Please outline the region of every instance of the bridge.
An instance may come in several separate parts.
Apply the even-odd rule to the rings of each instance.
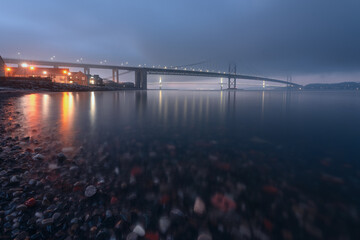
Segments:
[[[147,89],[147,74],[162,75],[171,75],[190,76],[203,77],[224,78],[228,78],[228,89],[236,89],[236,85],[237,79],[260,81],[271,82],[285,84],[289,86],[297,87],[301,87],[301,85],[283,80],[276,79],[263,77],[236,74],[236,69],[232,74],[229,67],[229,73],[223,72],[201,71],[180,69],[172,68],[141,67],[127,66],[109,65],[97,64],[77,63],[46,61],[39,60],[23,59],[3,58],[4,62],[8,64],[16,64],[20,65],[25,62],[30,65],[49,66],[56,68],[62,67],[75,68],[83,68],[85,74],[90,74],[90,69],[105,69],[112,70],[112,80],[115,82],[119,82],[119,71],[123,70],[135,73],[135,87],[139,89]]]

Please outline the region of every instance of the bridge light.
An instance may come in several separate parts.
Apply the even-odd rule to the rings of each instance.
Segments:
[[[28,64],[27,63],[23,63],[20,65],[24,68],[28,67]]]
[[[35,69],[34,66],[30,66],[29,68],[30,70],[34,70]]]
[[[43,71],[43,74],[46,75],[47,73],[47,71]]]
[[[68,76],[72,75],[71,74],[71,72],[68,72]]]
[[[72,81],[68,82],[71,84],[74,82]]]
[[[67,74],[67,71],[65,70],[62,72],[65,74]]]
[[[11,68],[6,68],[6,72],[7,70],[8,72],[11,71]]]

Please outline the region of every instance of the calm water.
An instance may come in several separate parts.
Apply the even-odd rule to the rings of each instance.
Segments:
[[[285,152],[291,151],[300,155],[305,154],[309,157],[316,159],[323,158],[331,158],[348,161],[357,159],[360,140],[360,94],[356,92],[250,92],[190,91],[153,91],[143,92],[130,91],[124,92],[62,93],[36,94],[25,96],[19,100],[19,105],[25,114],[28,130],[37,129],[46,134],[55,134],[62,143],[69,146],[80,144],[84,141],[93,142],[97,144],[105,142],[135,140],[145,144],[150,141],[160,140],[173,144],[179,142],[185,147],[191,147],[196,141],[217,141],[220,149],[236,149],[243,144],[263,143],[273,145]]]
[[[116,191],[120,188],[115,177],[128,182],[129,171],[135,164],[145,170],[146,178],[136,184],[138,200],[150,193],[163,194],[163,190],[173,197],[169,209],[161,207],[161,214],[169,214],[171,207],[178,206],[190,217],[195,197],[201,195],[207,206],[209,226],[215,239],[237,239],[248,234],[245,230],[250,225],[251,234],[259,239],[303,239],[357,239],[359,235],[360,177],[359,154],[360,132],[360,92],[288,92],[168,91],[143,91],[31,94],[17,100],[17,106],[24,115],[23,133],[39,140],[40,146],[51,147],[54,155],[63,149],[82,147],[87,154],[87,166],[95,166],[90,173],[109,182],[109,189],[120,198],[126,193]],[[213,215],[217,208],[211,201],[217,193],[222,193],[234,200],[237,206],[233,215]],[[156,192],[146,184],[153,181],[171,186]],[[145,212],[155,208],[140,201],[132,203]],[[196,235],[189,230],[183,230],[189,233],[189,239],[195,239]],[[192,224],[199,220],[191,220],[187,229],[194,229]],[[113,170],[120,168],[119,176],[113,175]],[[99,151],[103,154],[105,148],[106,158],[96,155]]]

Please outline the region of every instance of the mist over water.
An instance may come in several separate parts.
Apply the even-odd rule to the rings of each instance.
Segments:
[[[295,150],[299,153],[310,152],[317,157],[354,157],[359,138],[360,128],[358,124],[360,117],[359,109],[360,105],[360,100],[358,92],[303,92],[281,91],[255,91],[251,92],[239,91],[166,91],[151,90],[146,92],[138,91],[115,92],[67,93],[34,94],[23,97],[19,103],[23,108],[26,114],[29,126],[41,126],[45,130],[50,130],[57,133],[62,141],[71,144],[86,139],[95,143],[110,142],[115,138],[119,138],[125,141],[144,137],[150,139],[168,139],[171,143],[175,137],[183,140],[186,145],[197,139],[215,140],[220,143],[227,141],[237,143],[241,141],[249,141],[255,137],[272,144]]]

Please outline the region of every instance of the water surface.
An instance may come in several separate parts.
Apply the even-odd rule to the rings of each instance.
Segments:
[[[355,227],[359,222],[360,188],[359,144],[360,140],[360,92],[242,91],[152,91],[94,92],[72,93],[53,93],[31,94],[18,99],[17,105],[24,114],[24,130],[26,134],[38,139],[42,144],[53,145],[54,154],[64,149],[79,148],[88,153],[87,164],[98,166],[90,171],[99,178],[117,178],[127,181],[131,167],[140,166],[147,174],[147,181],[166,183],[175,194],[170,207],[181,206],[188,215],[196,196],[201,196],[209,209],[209,214],[217,208],[211,204],[212,197],[218,193],[224,194],[235,201],[237,206],[230,224],[228,218],[208,216],[213,236],[220,239],[230,235],[235,239],[245,233],[240,230],[249,225],[253,236],[263,235],[279,239],[354,239],[359,236],[359,229]],[[141,191],[149,191],[144,180],[136,182],[137,187],[144,185]],[[191,199],[190,205],[185,204],[186,195]],[[105,148],[106,158],[99,156],[98,152],[104,153]],[[119,168],[117,172],[120,176],[114,176],[113,170]],[[223,225],[229,227],[219,231]],[[139,193],[140,199],[146,195]]]

